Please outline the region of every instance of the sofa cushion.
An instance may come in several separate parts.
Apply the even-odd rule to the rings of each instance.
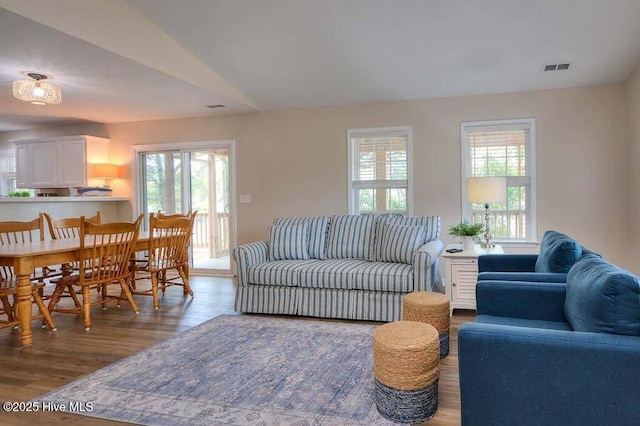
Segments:
[[[378,252],[376,256],[376,260],[382,262],[388,262],[413,264],[414,255],[416,251],[423,243],[425,230],[425,226],[412,226],[400,225],[392,223],[383,223],[381,227],[382,229],[380,235],[375,235],[380,241],[378,248]]]
[[[303,223],[292,225],[271,225],[269,229],[270,238],[269,239],[269,258],[271,261],[282,260],[305,260],[309,258],[308,247],[308,223],[302,222]]]
[[[402,263],[376,262],[367,262],[352,271],[351,288],[361,290],[367,290],[381,292],[410,292],[414,290],[414,270],[413,265]]]
[[[570,324],[566,322],[534,319],[530,319],[514,318],[501,316],[485,315],[482,314],[475,317],[474,322],[483,324],[504,325],[508,326],[532,328],[549,329],[569,331],[572,331]]]
[[[629,272],[618,267],[595,255],[591,254],[581,257],[571,269],[568,274],[566,286],[565,315],[574,330],[640,336],[640,279]]]
[[[247,281],[251,284],[283,286],[298,286],[299,280],[299,271],[302,266],[321,262],[318,260],[311,259],[307,260],[287,260],[266,262],[249,267],[247,271]]]
[[[535,266],[535,272],[567,273],[582,254],[582,247],[576,241],[564,234],[550,230],[545,232],[540,245],[540,251]]]
[[[276,225],[296,225],[304,223],[308,223],[308,250],[310,258],[319,259],[325,259],[326,242],[329,220],[329,216],[323,216],[319,217],[294,217],[288,218],[284,217],[280,218],[275,218],[273,224]]]
[[[330,218],[329,230],[327,242],[327,259],[350,259],[373,260],[373,255],[375,230],[374,225],[376,219],[374,215],[335,215]]]
[[[353,288],[353,272],[357,270],[364,265],[370,264],[371,262],[353,259],[331,259],[317,262],[312,264],[302,265],[298,272],[299,287],[343,289],[349,289]]]

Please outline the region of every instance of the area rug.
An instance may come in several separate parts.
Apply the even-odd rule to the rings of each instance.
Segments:
[[[375,406],[372,364],[372,325],[240,315],[217,317],[176,336],[37,398],[38,402],[86,408],[79,414],[138,424],[153,425],[384,425],[391,424],[380,416]]]

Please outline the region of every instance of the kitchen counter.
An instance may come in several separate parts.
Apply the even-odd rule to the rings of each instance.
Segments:
[[[74,197],[56,196],[50,197],[0,197],[0,203],[38,203],[45,202],[43,203],[62,202],[88,202],[123,201],[128,201],[128,197],[104,196],[88,196],[84,197],[78,196]]]

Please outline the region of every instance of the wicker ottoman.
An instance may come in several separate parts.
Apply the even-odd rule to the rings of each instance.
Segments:
[[[375,398],[378,411],[386,419],[394,422],[415,424],[427,421],[435,414],[438,402],[439,357],[439,342],[438,333],[435,328],[425,323],[412,321],[398,321],[377,327],[373,335],[374,374],[375,380]]]
[[[440,358],[446,357],[449,353],[450,311],[450,302],[444,294],[433,292],[420,291],[407,294],[403,297],[402,320],[423,322],[431,325],[439,332],[440,348]]]

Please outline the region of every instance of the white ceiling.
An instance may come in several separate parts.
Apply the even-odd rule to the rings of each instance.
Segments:
[[[106,123],[388,101],[595,85],[624,82],[640,62],[640,0],[155,0],[0,0],[0,131],[16,130],[45,125],[96,122]],[[28,70],[46,74],[62,89],[63,101],[61,105],[35,106],[13,99],[10,84]],[[544,63],[571,62],[570,71],[542,72]],[[212,110],[204,106],[222,103],[228,108]]]

